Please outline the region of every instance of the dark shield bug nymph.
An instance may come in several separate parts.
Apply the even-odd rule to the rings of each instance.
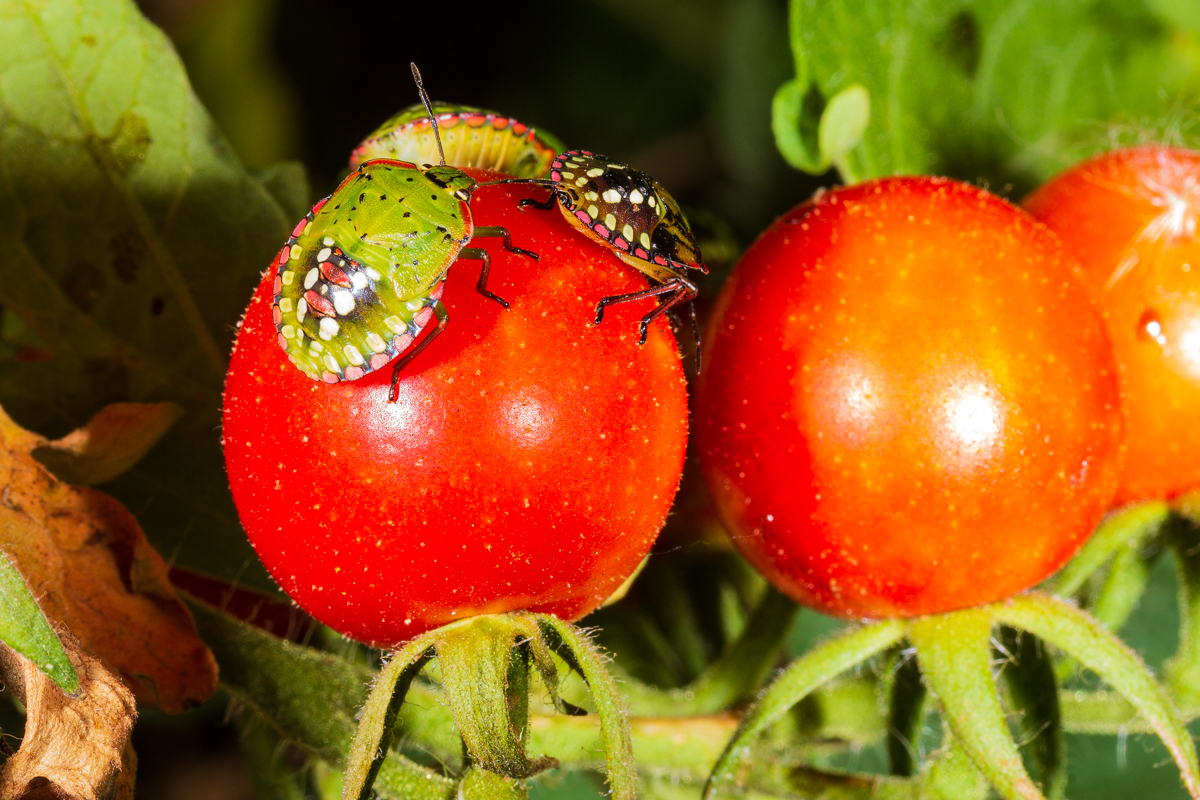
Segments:
[[[687,269],[707,274],[696,239],[677,203],[665,189],[645,173],[589,151],[573,150],[558,154],[551,164],[550,180],[511,180],[504,183],[530,183],[549,187],[553,194],[545,201],[521,200],[520,205],[548,210],[557,204],[568,221],[585,234],[609,247],[620,258],[659,284],[643,291],[601,298],[597,305],[596,325],[601,323],[606,306],[655,297],[662,298],[661,302],[640,320],[639,343],[645,343],[649,323],[683,303],[688,304],[697,346],[697,370],[700,365],[700,342],[693,301],[697,294],[697,285],[688,278]]]
[[[469,204],[478,182],[460,169],[443,165],[419,167],[404,161],[380,159],[363,162],[329,197],[317,203],[295,228],[278,259],[272,311],[279,342],[293,364],[312,379],[332,383],[360,378],[395,361],[389,400],[396,400],[399,374],[444,328],[448,318],[441,296],[448,268],[461,258],[483,261],[477,291],[507,308],[507,302],[486,289],[491,260],[487,251],[467,245],[478,237],[502,237],[505,249],[537,260],[537,254],[513,246],[508,231],[500,227],[474,227]],[[436,316],[437,326],[418,343],[418,337]],[[422,99],[428,103],[414,64],[413,71]]]

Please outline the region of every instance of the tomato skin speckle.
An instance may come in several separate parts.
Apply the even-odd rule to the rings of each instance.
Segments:
[[[484,241],[492,256],[491,287],[512,304],[506,311],[477,292],[478,262],[460,262],[450,268],[443,298],[453,324],[401,374],[397,403],[387,403],[390,368],[333,386],[312,381],[290,364],[276,343],[270,308],[274,272],[269,270],[247,310],[227,377],[224,422],[225,453],[234,499],[252,544],[279,585],[311,615],[352,638],[387,648],[463,616],[526,609],[575,620],[599,606],[639,564],[663,524],[681,475],[687,430],[686,387],[674,338],[664,320],[654,325],[644,347],[622,334],[652,306],[633,303],[613,308],[601,326],[593,325],[595,303],[603,296],[644,289],[645,281],[602,246],[579,236],[558,214],[517,211],[517,200],[538,192],[510,187],[481,187],[471,203],[477,224],[506,226],[517,245],[543,254],[539,264]]]
[[[726,285],[709,326],[696,410],[697,452],[720,514],[741,552],[783,592],[823,612],[844,617],[877,618],[942,612],[996,600],[1035,584],[1063,565],[1091,533],[1112,499],[1119,465],[1121,425],[1116,367],[1105,330],[1055,237],[1023,212],[978,188],[943,179],[906,176],[829,191],[782,217],[749,249]]]
[[[1044,185],[1025,201],[1026,208],[1060,237],[1067,249],[1081,261],[1083,277],[1105,319],[1120,367],[1126,420],[1126,458],[1115,502],[1119,504],[1148,499],[1169,498],[1200,486],[1200,312],[1200,243],[1195,228],[1200,202],[1200,152],[1154,146],[1110,152],[1076,166]]]

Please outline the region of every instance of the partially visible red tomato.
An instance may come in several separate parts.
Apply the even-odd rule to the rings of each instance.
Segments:
[[[723,519],[742,552],[783,592],[821,611],[850,618],[930,614],[993,601],[1037,583],[1060,567],[1084,542],[1108,506],[1116,485],[1121,429],[1116,365],[1102,324],[1055,238],[1025,213],[980,189],[944,179],[906,176],[830,191],[784,215],[750,248],[726,284],[708,332],[696,413],[698,453]]]
[[[1024,202],[1027,209],[1057,233],[1069,251],[1081,260],[1085,279],[1106,321],[1121,370],[1127,451],[1116,503],[1169,497],[1200,486],[1200,241],[1195,228],[1200,205],[1200,152],[1153,146],[1111,152],[1076,166],[1044,185]]]
[[[477,293],[478,263],[465,261],[451,267],[443,298],[450,315],[445,332],[403,372],[397,403],[387,403],[390,367],[351,382],[329,385],[312,381],[289,363],[278,345],[270,311],[273,271],[266,275],[245,317],[226,381],[224,440],[228,471],[240,517],[259,556],[283,589],[317,619],[356,639],[385,647],[465,616],[525,609],[576,619],[600,605],[639,563],[662,526],[680,479],[687,431],[686,387],[674,338],[665,323],[655,325],[645,346],[637,346],[637,319],[654,301],[612,307],[599,327],[592,323],[599,298],[645,288],[645,281],[608,251],[572,229],[558,212],[517,211],[517,199],[544,195],[544,190],[487,187],[478,189],[471,207],[476,225],[505,225],[516,245],[540,253],[541,262],[504,252],[496,240],[476,240],[493,255],[489,288],[512,304],[508,311]]]

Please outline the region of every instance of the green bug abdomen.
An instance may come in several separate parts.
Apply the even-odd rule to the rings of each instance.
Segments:
[[[409,347],[428,324],[441,295],[446,272],[470,237],[473,229],[468,206],[458,194],[475,182],[458,171],[439,167],[424,172],[405,162],[376,161],[367,163],[346,179],[330,197],[317,204],[297,226],[280,256],[274,287],[273,315],[281,345],[291,362],[313,379],[332,383],[355,379],[385,366]]]
[[[477,108],[438,103],[433,106],[441,134],[447,165],[462,168],[478,168],[520,177],[537,177],[545,173],[556,152],[555,142],[547,142],[532,128],[508,116]],[[351,168],[369,160],[382,158],[397,159],[422,164],[439,163],[439,154],[433,128],[423,106],[418,104],[410,107],[391,118],[356,148],[351,157]]]

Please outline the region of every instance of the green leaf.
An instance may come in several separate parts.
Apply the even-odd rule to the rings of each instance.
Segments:
[[[921,669],[931,690],[941,702],[944,717],[959,743],[1001,796],[1013,800],[1033,800],[1043,797],[1025,770],[1019,753],[1010,733],[997,694],[991,670],[991,654],[992,606],[920,618],[912,624],[908,638],[916,648]]]
[[[4,552],[0,549],[0,641],[36,665],[67,694],[73,695],[80,690],[80,681],[58,637],[32,595],[23,577]]]
[[[1192,797],[1200,797],[1200,770],[1193,741],[1167,696],[1141,660],[1123,643],[1080,610],[1060,600],[1037,593],[1016,596],[994,606],[997,620],[1030,632],[1076,658],[1132,703],[1162,740],[1180,769],[1184,784]]]
[[[1064,597],[1074,595],[1095,571],[1101,568],[1116,553],[1123,548],[1139,549],[1144,541],[1157,534],[1170,515],[1170,510],[1166,503],[1159,501],[1151,501],[1123,509],[1107,516],[1092,536],[1069,563],[1045,584],[1045,590]]]
[[[795,661],[770,685],[759,699],[746,713],[736,733],[730,740],[708,779],[704,792],[705,800],[711,798],[725,781],[733,779],[744,754],[760,733],[779,720],[797,703],[817,688],[846,670],[866,660],[900,640],[906,634],[906,623],[896,620],[888,620],[844,632],[810,651]]]
[[[324,653],[287,642],[237,620],[203,602],[185,595],[201,636],[211,648],[221,668],[221,687],[307,755],[344,767],[355,730],[355,716],[364,704],[375,673]],[[451,800],[455,783],[391,751],[386,756],[373,786],[381,797],[411,800]],[[448,718],[439,723],[448,728]],[[433,706],[432,697],[424,701]]]
[[[1081,155],[1105,146],[1108,141],[1098,122],[1162,116],[1181,94],[1196,91],[1196,53],[1178,45],[1175,32],[1148,8],[1134,0],[1040,3],[1027,0],[904,0],[895,3],[882,0],[790,0],[790,36],[797,76],[777,93],[774,114],[778,147],[791,164],[817,174],[829,162],[825,149],[813,147],[813,127],[841,127],[824,117],[846,113],[832,101],[852,86],[862,86],[870,100],[870,118],[860,142],[837,163],[847,181],[897,174],[930,173],[1032,186]]]
[[[93,2],[0,0],[0,173],[0,245],[8,260],[0,295],[5,316],[15,315],[42,344],[37,359],[6,358],[0,371],[0,401],[23,425],[53,437],[79,427],[104,405],[122,401],[179,403],[186,415],[145,459],[106,488],[137,513],[152,543],[180,564],[275,592],[242,535],[225,480],[217,430],[226,357],[237,322],[261,273],[288,235],[290,217],[267,189],[242,168],[193,94],[181,64],[164,34],[144,19],[130,0],[97,0]]]
[[[870,96],[866,88],[857,83],[843,89],[830,99],[821,117],[818,127],[818,142],[822,161],[827,165],[836,164],[847,183],[859,180],[853,175],[852,166],[844,157],[857,146],[864,136],[871,117]]]

